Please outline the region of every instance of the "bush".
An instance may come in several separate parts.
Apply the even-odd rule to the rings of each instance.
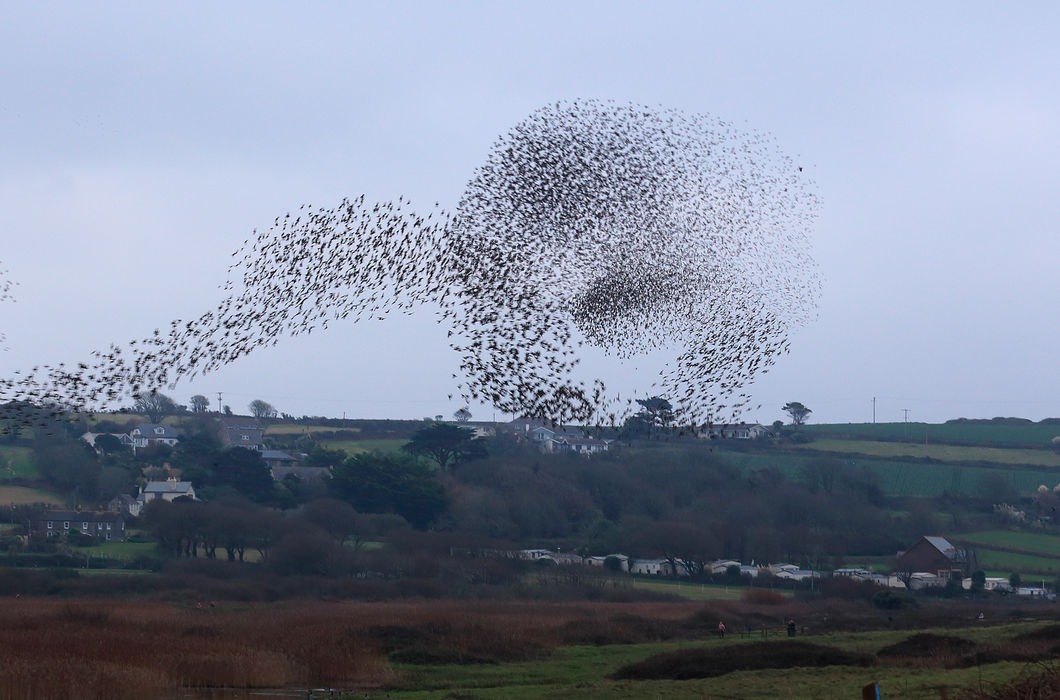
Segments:
[[[882,610],[896,610],[911,607],[915,607],[918,605],[914,598],[907,593],[890,590],[880,591],[873,595],[871,601],[874,606]]]
[[[614,673],[610,678],[640,680],[663,679],[682,680],[713,677],[734,671],[776,668],[815,667],[835,665],[868,666],[874,663],[874,655],[845,651],[837,648],[801,642],[759,642],[704,649],[689,649],[654,655],[644,661],[624,666]]]
[[[742,593],[741,600],[746,603],[762,605],[779,605],[785,603],[785,597],[781,594],[772,590],[756,588],[749,588]]]

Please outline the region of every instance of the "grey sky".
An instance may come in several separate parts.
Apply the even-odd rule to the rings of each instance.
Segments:
[[[1015,415],[1037,419],[1060,414],[1058,287],[1060,192],[1060,7],[1053,3],[905,3],[896,5],[760,3],[545,3],[255,4],[5,4],[0,13],[0,203],[5,211],[0,264],[18,284],[15,303],[0,303],[7,350],[0,353],[0,374],[44,362],[78,362],[94,349],[141,336],[216,306],[230,256],[251,232],[304,203],[332,207],[343,195],[452,205],[496,137],[544,103],[580,97],[609,98],[706,113],[770,134],[813,175],[823,202],[814,242],[824,284],[818,320],[793,336],[792,352],[751,389],[761,408],[746,417],[771,423],[786,401],[799,400],[814,410],[813,421],[869,421],[875,395],[878,420],[928,420]],[[180,401],[201,392],[241,410],[258,397],[289,413],[387,417],[449,415],[461,405],[447,400],[457,360],[428,310],[414,317],[346,326],[288,341],[168,392]],[[489,408],[471,407],[476,418],[489,418]]]

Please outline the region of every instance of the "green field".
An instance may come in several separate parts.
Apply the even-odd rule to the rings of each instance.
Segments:
[[[402,446],[409,441],[401,439],[378,439],[376,440],[366,440],[324,441],[319,444],[329,449],[342,449],[349,455],[365,452],[377,451],[385,453],[394,453],[399,452]]]
[[[29,447],[10,446],[0,446],[0,481],[18,478],[36,478],[38,474],[32,455],[32,451]]]
[[[64,505],[63,500],[56,494],[36,489],[19,486],[12,486],[0,485],[0,505],[16,505],[40,503],[45,503],[60,506]]]
[[[1006,466],[993,467],[891,460],[877,458],[844,456],[838,457],[843,467],[856,473],[867,467],[876,473],[882,490],[889,495],[904,496],[935,496],[946,492],[978,495],[984,478],[991,475],[1001,475],[1017,492],[1030,494],[1041,484],[1054,484],[1060,480],[1060,471],[1043,467],[1022,469]],[[725,458],[730,464],[744,473],[765,468],[775,468],[792,480],[798,480],[800,467],[812,460],[821,459],[820,455],[813,456],[783,452],[765,452],[755,453],[719,450],[715,452]]]
[[[691,600],[740,600],[744,592],[751,589],[744,587],[674,581],[656,580],[647,580],[638,578],[633,581],[633,588],[674,595]],[[791,596],[792,592],[779,590],[780,595]]]
[[[338,431],[353,432],[361,432],[361,428],[357,427],[333,427],[314,425],[307,425],[295,423],[281,423],[268,425],[265,430],[265,435],[280,435],[305,434],[309,435],[320,432],[334,432]]]
[[[906,457],[952,462],[988,462],[1009,465],[1030,465],[1060,468],[1060,453],[1049,450],[1038,450],[1023,448],[1006,448],[874,441],[866,440],[848,440],[827,438],[796,446],[798,449],[845,453],[887,458]]]
[[[747,641],[734,634],[720,640],[621,645],[562,647],[543,660],[514,663],[440,666],[393,664],[402,678],[388,687],[398,697],[411,699],[474,698],[499,698],[515,700],[538,698],[725,698],[759,699],[792,698],[846,699],[861,697],[861,688],[874,680],[880,683],[881,697],[912,699],[958,696],[961,689],[1007,681],[1028,672],[1027,663],[1004,662],[963,669],[944,669],[922,664],[880,664],[867,668],[839,666],[738,671],[711,678],[687,680],[615,681],[607,677],[621,666],[646,659],[654,654],[691,648],[706,648],[760,641],[757,634]],[[912,631],[881,631],[805,636],[802,641],[837,647],[845,650],[871,653],[912,636]],[[1034,625],[1010,625],[978,628],[922,630],[936,634],[961,636],[982,643],[995,643],[1031,629]]]
[[[812,424],[804,425],[799,429],[815,437],[864,440],[892,440],[921,443],[926,439],[930,443],[943,443],[1008,446],[1049,447],[1053,437],[1060,435],[1060,425],[1044,423],[1030,423],[1013,425],[966,423],[926,424],[928,423],[908,423]]]
[[[1060,535],[1024,532],[1016,532],[1000,530],[992,530],[963,534],[956,538],[963,542],[967,542],[973,545],[1014,550],[1021,552],[1056,557],[1060,558]]]
[[[94,556],[104,556],[119,559],[132,559],[141,555],[158,555],[157,543],[153,541],[147,542],[118,542],[110,541],[92,547],[85,551]]]
[[[1018,572],[1025,575],[1041,574],[1051,578],[1060,573],[1060,559],[1040,556],[980,548],[976,548],[976,555],[980,568],[1004,573]]]

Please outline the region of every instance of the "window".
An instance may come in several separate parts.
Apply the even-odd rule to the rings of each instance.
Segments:
[[[70,522],[68,521],[64,521],[64,529],[68,530],[70,527]]]
[[[53,527],[53,521],[49,521],[51,520],[47,521],[47,527],[48,529],[52,529]]]
[[[97,530],[102,530],[103,528],[103,524],[102,522],[98,522],[97,525]]]
[[[106,524],[106,528],[109,532],[112,528],[112,524],[111,522],[107,522]]]
[[[111,540],[111,534],[109,531],[106,535],[106,540]]]
[[[87,521],[83,521],[82,524],[82,529],[83,531],[87,531],[89,525]]]

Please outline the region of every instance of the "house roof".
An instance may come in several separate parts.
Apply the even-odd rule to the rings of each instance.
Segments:
[[[275,480],[282,481],[287,475],[292,475],[303,481],[307,481],[316,479],[331,478],[331,472],[329,468],[323,467],[283,466],[276,466],[271,468],[271,474]]]
[[[160,424],[143,423],[136,426],[135,430],[139,430],[141,436],[156,439],[175,439],[179,438],[179,434],[173,427]]]
[[[263,443],[263,429],[255,427],[227,427],[224,432],[224,436],[227,444],[234,447],[250,445],[257,445]]]
[[[183,481],[170,480],[166,481],[151,481],[144,487],[144,493],[187,493],[192,490],[192,482],[188,481]]]
[[[79,521],[99,522],[114,521],[123,519],[121,514],[113,511],[82,511],[56,510],[54,511],[45,511],[41,519],[46,520]]]
[[[297,461],[296,458],[281,450],[264,450],[261,454],[262,458],[266,460],[279,461]]]
[[[944,538],[939,536],[924,536],[923,538],[943,555],[950,559],[957,558],[959,550]]]

